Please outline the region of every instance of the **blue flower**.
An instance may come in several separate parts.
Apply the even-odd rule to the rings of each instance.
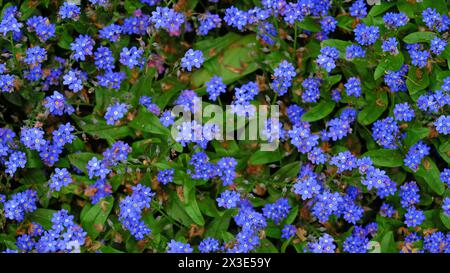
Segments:
[[[355,28],[354,30],[355,36],[356,41],[361,45],[371,45],[375,43],[379,37],[380,34],[379,29],[377,26],[368,26],[363,23],[359,23]]]
[[[84,61],[86,60],[86,56],[90,56],[94,53],[92,51],[95,43],[93,39],[88,35],[79,35],[75,40],[75,41],[71,43],[70,47],[73,52],[74,50],[73,59],[80,61],[78,60]]]
[[[88,173],[89,178],[100,177],[98,178],[105,179],[106,177],[106,175],[110,173],[110,170],[105,166],[104,162],[97,159],[97,157],[94,157],[90,159],[87,164],[86,169]]]
[[[309,252],[316,253],[334,253],[336,248],[336,246],[334,243],[334,239],[330,235],[325,233],[323,236],[319,237],[316,241],[308,243],[308,248]]]
[[[167,7],[156,7],[156,11],[153,11],[150,20],[154,25],[156,29],[160,29],[160,28],[164,29],[169,32],[170,35],[177,35],[180,33],[180,29],[185,20],[185,17],[183,13],[176,12],[176,11]]]
[[[288,135],[290,139],[292,146],[293,144],[297,148],[300,153],[307,153],[311,151],[314,147],[318,145],[318,142],[319,136],[311,133],[309,123],[305,122],[302,122],[302,123],[298,125],[293,127],[292,129],[288,131]]]
[[[395,105],[393,112],[394,112],[395,120],[408,122],[411,121],[415,116],[413,108],[412,110],[409,104],[405,102],[406,103],[400,103]]]
[[[372,135],[375,141],[381,146],[388,149],[393,149],[397,148],[397,142],[400,133],[398,125],[392,117],[388,117],[382,120],[378,120],[373,124],[372,131]]]
[[[106,111],[105,116],[104,115],[107,124],[110,125],[114,125],[119,119],[123,118],[127,111],[128,111],[128,107],[125,103],[121,103],[117,102],[116,103],[109,106]]]
[[[54,37],[56,28],[54,24],[50,23],[50,21],[47,17],[37,16],[33,16],[28,19],[26,23],[30,32],[35,32],[41,42],[44,42],[50,38]]]
[[[108,71],[110,71],[114,69],[114,63],[115,61],[111,50],[107,47],[102,46],[98,48],[94,54],[95,65],[99,68]]]
[[[219,207],[224,207],[222,208],[228,209],[237,207],[237,206],[241,199],[239,193],[234,191],[229,190],[225,190],[227,191],[222,192],[220,196],[216,199],[217,202]]]
[[[262,210],[265,217],[274,221],[275,224],[277,224],[287,216],[291,208],[291,206],[290,206],[287,198],[280,198],[274,203],[265,205]]]
[[[72,178],[70,174],[66,168],[55,168],[55,171],[51,176],[49,184],[50,189],[56,191],[60,191],[62,187],[65,187],[72,183]]]
[[[118,41],[122,32],[122,27],[116,24],[111,24],[99,30],[99,38],[109,40],[110,42],[114,42]]]
[[[200,35],[207,35],[209,31],[215,28],[219,28],[221,25],[221,18],[216,14],[207,13],[205,14],[200,16],[198,20],[200,24],[198,28],[197,29],[197,33]]]
[[[297,230],[295,226],[290,224],[288,224],[284,226],[281,232],[281,238],[285,239],[289,239],[294,236],[296,235]]]
[[[171,113],[173,112],[169,110],[163,112],[160,118],[160,122],[161,122],[163,126],[168,127],[174,123],[175,116]]]
[[[410,148],[404,160],[404,165],[415,171],[418,169],[419,165],[424,157],[428,155],[429,155],[430,149],[428,146],[421,141],[419,141]]]
[[[157,175],[157,178],[158,182],[162,183],[163,185],[167,185],[168,183],[173,182],[174,169],[167,169],[165,170],[160,170]]]
[[[302,97],[302,101],[306,103],[309,102],[317,102],[317,101],[320,97],[320,89],[321,80],[318,78],[314,78],[310,77],[310,78],[305,79],[302,84],[302,86],[304,90],[301,97]]]
[[[225,10],[225,15],[223,19],[228,25],[236,28],[241,31],[242,31],[245,26],[247,25],[249,18],[248,19],[249,16],[247,12],[240,10],[233,6],[231,6]]]
[[[431,253],[449,253],[450,249],[450,238],[448,234],[446,236],[443,232],[439,231],[437,231],[430,234],[428,234],[424,237],[423,242],[423,249],[428,252]]]
[[[336,155],[336,156],[332,157],[330,161],[329,162],[330,165],[335,166],[338,168],[337,173],[341,173],[348,170],[353,170],[351,169],[357,168],[357,160],[355,156],[348,151],[344,151],[346,152],[341,152]]]
[[[40,151],[45,145],[46,144],[46,140],[44,138],[44,131],[40,128],[27,128],[25,127],[21,129],[21,131],[20,138],[22,143],[28,148],[32,150]]]
[[[345,85],[344,85],[347,95],[351,96],[360,97],[362,92],[361,83],[358,77],[352,77],[351,78],[350,77]]]
[[[42,63],[47,57],[47,52],[44,48],[37,46],[33,47],[31,47],[26,50],[26,56],[24,59],[25,62],[30,65],[36,65]]]
[[[444,40],[437,37],[434,37],[430,42],[430,49],[434,54],[439,55],[444,51],[447,45],[447,41]]]
[[[74,92],[79,92],[83,87],[83,77],[81,71],[74,69],[76,70],[70,70],[67,74],[63,76],[63,83],[64,85],[68,85],[70,90]]]
[[[422,210],[417,210],[417,209],[413,207],[409,207],[411,208],[408,208],[406,213],[405,215],[405,219],[404,223],[408,226],[406,227],[416,227],[421,225],[425,219],[426,218]]]
[[[327,47],[323,47],[320,51],[320,54],[317,59],[317,62],[320,67],[324,68],[327,72],[331,72],[336,66],[335,62],[338,58],[339,56],[339,52],[336,48],[328,46],[325,46]]]
[[[217,101],[217,97],[219,97],[221,93],[226,93],[226,86],[223,82],[221,77],[215,75],[209,81],[205,83],[206,87],[206,91],[209,95],[209,99],[213,101]]]
[[[427,27],[434,30],[434,29],[438,31],[438,32],[442,32],[447,30],[449,29],[450,21],[447,15],[442,15],[437,12],[436,9],[432,8],[428,8],[422,11],[422,18]]]
[[[395,208],[389,204],[385,203],[384,202],[380,208],[380,215],[386,217],[392,217],[396,212]]]
[[[44,106],[48,109],[50,113],[54,115],[61,116],[65,113],[69,115],[73,114],[75,110],[74,110],[73,106],[72,106],[66,102],[66,98],[63,95],[56,91],[55,90],[52,96],[46,97]]]
[[[355,58],[364,58],[366,53],[366,52],[361,46],[357,45],[351,45],[346,47],[346,59],[351,60]]]
[[[392,29],[404,26],[408,23],[409,19],[405,14],[401,12],[399,13],[387,12],[383,17],[384,22],[387,27]]]
[[[446,216],[450,216],[450,198],[448,197],[446,197],[443,199],[442,208]]]
[[[364,0],[357,0],[350,6],[349,11],[350,15],[360,19],[364,18],[367,14],[367,8],[365,3]]]
[[[167,245],[167,253],[191,253],[193,250],[189,243],[186,243],[178,242],[172,239]]]
[[[189,49],[185,54],[181,61],[181,67],[191,72],[193,67],[198,68],[200,68],[204,61],[203,55],[202,51],[198,50]]]
[[[125,228],[138,240],[144,239],[144,236],[152,232],[151,231],[141,218],[142,210],[150,207],[151,200],[154,195],[150,188],[139,184],[132,188],[133,192],[130,196],[125,197],[119,204],[120,210],[119,215],[119,219]]]
[[[396,38],[392,37],[385,40],[384,40],[382,44],[382,48],[383,52],[388,52],[393,55],[397,55],[399,53],[398,48],[398,42]]]
[[[449,116],[441,115],[434,123],[435,127],[436,125],[436,130],[441,134],[447,135],[450,134],[450,114]]]
[[[95,193],[91,196],[90,196],[92,203],[92,204],[96,204],[101,201],[102,198],[109,196],[111,196],[112,192],[112,188],[111,186],[106,180],[102,179],[98,179],[93,184],[88,186],[88,192],[93,192]]]
[[[220,248],[219,242],[218,240],[211,237],[208,237],[204,239],[199,243],[198,248],[201,253],[210,253],[218,251]]]
[[[110,148],[106,149],[103,154],[103,163],[107,166],[116,166],[120,162],[126,162],[127,158],[129,154],[132,150],[130,146],[126,143],[122,141],[117,141],[112,144]]]
[[[420,191],[416,183],[414,182],[409,182],[407,183],[406,183],[400,187],[399,196],[401,199],[401,203],[402,207],[407,208],[412,206],[420,201],[420,197],[419,193]]]
[[[127,66],[131,69],[132,69],[136,66],[142,69],[144,65],[145,60],[143,56],[142,57],[143,51],[142,49],[138,49],[135,47],[131,47],[129,50],[127,47],[123,47],[121,52],[120,55],[120,63]]]
[[[78,19],[81,10],[75,3],[69,2],[64,2],[62,6],[60,7],[59,11],[59,15],[60,15],[62,19],[74,19],[74,20]]]

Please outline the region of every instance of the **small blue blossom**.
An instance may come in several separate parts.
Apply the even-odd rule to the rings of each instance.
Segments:
[[[160,170],[157,175],[157,178],[158,182],[162,183],[163,185],[167,185],[168,183],[173,182],[174,169],[167,169],[165,170]]]
[[[393,112],[394,112],[395,120],[408,122],[411,121],[415,116],[413,108],[412,110],[409,104],[405,102],[406,103],[400,103],[395,105]]]
[[[56,191],[60,191],[62,187],[65,187],[72,183],[72,178],[70,174],[66,168],[55,168],[54,172],[51,176],[49,184],[50,189]]]
[[[62,6],[60,7],[59,12],[58,14],[60,15],[62,19],[70,19],[77,20],[79,16],[81,11],[79,7],[74,3],[70,2],[64,2]]]
[[[430,49],[434,54],[439,55],[444,51],[447,45],[447,42],[444,40],[437,37],[434,37],[430,42]]]
[[[367,8],[364,0],[357,0],[350,6],[349,11],[350,15],[360,19],[364,18],[367,14]]]
[[[212,253],[217,251],[220,250],[220,245],[218,240],[214,238],[210,237],[208,237],[204,239],[199,243],[198,248],[201,253]]]
[[[450,134],[450,116],[441,115],[434,123],[435,127],[436,125],[436,130],[441,134],[446,135]]]
[[[383,52],[387,52],[393,55],[397,55],[399,53],[398,48],[398,42],[396,38],[391,37],[386,40],[384,40],[382,44],[382,48]]]
[[[94,53],[92,51],[95,43],[93,39],[88,35],[81,35],[76,38],[74,42],[71,43],[70,47],[73,52],[74,50],[73,59],[74,59],[78,61],[84,61],[86,60],[86,56],[90,56]]]
[[[193,248],[187,243],[178,242],[172,239],[167,245],[167,253],[191,253],[193,250]]]
[[[375,43],[379,37],[380,34],[379,29],[377,26],[368,26],[363,23],[359,23],[355,28],[354,30],[355,36],[356,41],[361,45],[371,45]]]
[[[209,95],[209,99],[213,101],[217,101],[217,97],[219,97],[221,93],[226,93],[226,86],[223,82],[221,77],[217,76],[213,76],[209,81],[205,83],[206,87],[206,91]]]
[[[424,211],[418,210],[413,207],[409,207],[411,208],[408,208],[406,213],[405,215],[405,219],[404,223],[405,223],[407,227],[416,227],[421,225],[425,219],[426,218],[423,212]]]
[[[188,71],[192,71],[192,67],[199,68],[200,68],[204,61],[203,55],[202,51],[198,50],[189,49],[185,54],[181,61],[181,67],[187,70]]]
[[[116,103],[109,106],[106,111],[105,116],[104,115],[107,124],[109,125],[113,125],[119,120],[124,117],[128,110],[128,106],[124,103],[122,103],[116,102]]]
[[[144,62],[145,61],[142,55],[144,53],[142,49],[139,49],[135,47],[131,47],[129,50],[127,47],[123,47],[121,52],[120,54],[120,58],[119,60],[121,64],[125,65],[131,69],[135,67],[139,67],[141,69],[143,68]]]
[[[405,14],[401,12],[399,13],[387,12],[383,17],[385,24],[388,28],[393,29],[403,26],[404,26],[408,23],[409,19]]]
[[[220,196],[216,199],[217,202],[219,207],[222,207],[226,209],[236,208],[241,199],[240,195],[238,192],[229,190],[225,190],[227,191],[222,192]]]
[[[88,162],[86,167],[87,173],[88,171],[89,178],[100,177],[98,178],[105,179],[106,177],[106,175],[110,173],[110,170],[106,168],[106,167],[103,161],[98,160],[97,157],[92,157]]]

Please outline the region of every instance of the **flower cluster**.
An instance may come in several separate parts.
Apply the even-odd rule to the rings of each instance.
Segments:
[[[12,0],[5,4],[0,15],[0,170],[0,252],[99,252],[240,253],[274,251],[361,253],[382,251],[450,253],[450,167],[450,86],[448,38],[450,34],[449,4],[444,1],[401,1],[371,5],[370,1],[285,0],[235,1],[171,1],[151,0],[129,1],[90,0],[86,1],[29,1],[18,6]]]

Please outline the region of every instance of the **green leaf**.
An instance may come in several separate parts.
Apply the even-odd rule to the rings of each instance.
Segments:
[[[230,84],[247,75],[257,70],[259,66],[258,66],[256,50],[254,47],[255,35],[250,34],[245,36],[240,36],[240,39],[233,43],[228,45],[221,55],[216,56],[204,62],[202,68],[194,72],[191,77],[191,84],[195,87],[201,87],[215,75],[221,76],[225,84]]]
[[[383,237],[380,243],[381,247],[381,252],[384,253],[398,253],[394,238],[394,235],[392,231],[388,231]]]
[[[362,155],[370,157],[374,164],[374,165],[384,167],[399,167],[403,165],[403,158],[402,154],[398,151],[397,150],[385,149],[381,149],[377,150],[372,150],[367,152]]]
[[[419,167],[415,174],[416,175],[422,177],[431,189],[437,194],[441,196],[443,195],[445,190],[445,186],[443,182],[441,181],[440,176],[440,172],[435,163],[431,158],[427,157],[423,158],[423,162]],[[428,167],[425,169],[424,165]]]
[[[410,95],[413,95],[420,91],[425,89],[429,86],[430,82],[429,76],[428,75],[424,69],[422,69],[411,67],[408,73],[408,77],[406,83]]]
[[[69,160],[71,164],[78,168],[80,170],[87,174],[86,166],[89,160],[90,160],[94,157],[97,157],[97,159],[101,159],[102,158],[100,155],[93,153],[83,152],[85,153],[77,153],[68,155]]]
[[[304,29],[313,32],[320,32],[321,30],[320,24],[317,23],[313,18],[309,17],[305,17],[298,25],[301,29]]]
[[[409,18],[413,18],[415,13],[417,9],[417,5],[413,5],[406,0],[399,0],[397,4],[397,7],[399,11],[405,13]]]
[[[110,246],[103,245],[100,249],[102,253],[123,253],[125,252],[116,249]]]
[[[450,216],[446,215],[444,211],[443,211],[441,212],[440,213],[440,218],[445,227],[449,230],[450,230]]]
[[[159,120],[159,118],[155,115],[146,109],[142,107],[139,111],[138,115],[128,124],[128,126],[136,130],[138,130],[149,133],[165,135],[168,136],[170,133],[169,129],[163,126]]]
[[[382,59],[376,68],[375,72],[374,73],[374,79],[376,80],[383,76],[387,70],[394,71],[398,71],[401,67],[402,66],[404,61],[404,57],[402,53],[400,51],[398,54],[394,55],[389,55]]]
[[[411,33],[404,37],[403,40],[404,42],[409,44],[420,43],[428,42],[432,40],[437,35],[433,32],[413,32],[415,33]]]
[[[228,228],[234,211],[232,210],[225,210],[222,215],[214,218],[207,226],[207,228],[205,234],[206,237],[220,238],[221,234],[226,231],[227,231]]]
[[[113,207],[114,203],[114,198],[111,196],[109,196],[104,198],[99,202],[93,206],[85,207],[86,211],[81,218],[81,224],[83,228],[91,238],[93,241],[99,235],[104,228],[105,223]]]
[[[53,214],[57,212],[57,211],[49,209],[37,208],[34,212],[29,215],[31,221],[35,222],[41,225],[41,226],[47,230],[51,228],[52,226],[52,222]]]
[[[278,181],[282,181],[285,179],[292,178],[296,178],[296,177],[299,172],[301,165],[302,164],[298,161],[296,161],[287,164],[281,167],[278,171],[274,173],[272,177],[276,180]]]
[[[274,151],[263,151],[259,150],[252,154],[252,155],[249,160],[249,163],[253,165],[260,165],[275,162],[280,160],[281,159],[281,155],[279,151],[280,150]]]
[[[186,212],[184,206],[181,202],[177,195],[175,191],[170,191],[169,196],[169,203],[167,207],[167,213],[171,218],[180,222],[186,227],[190,227],[190,225],[194,223],[191,218]]]
[[[388,98],[387,93],[383,92],[370,92],[366,94],[366,99],[368,104],[363,110],[359,112],[357,116],[357,120],[360,124],[364,125],[368,125],[376,121],[383,113],[387,109],[388,105]]]
[[[302,121],[312,122],[315,121],[320,120],[324,118],[330,114],[333,110],[336,104],[335,102],[322,100],[322,101],[317,104],[317,105],[313,107],[306,113],[302,115]]]
[[[97,118],[93,115],[89,115],[82,118],[72,115],[72,118],[76,121],[78,126],[85,132],[91,135],[91,136],[101,138],[107,140],[111,143],[115,140],[123,138],[131,134],[131,130],[126,126],[117,126],[107,125],[105,120],[102,118]]]
[[[352,43],[348,41],[346,41],[335,39],[327,39],[329,40],[324,40],[322,43],[322,47],[327,46],[335,47],[340,53],[340,58],[345,58],[345,54],[347,46],[352,45]]]
[[[36,151],[32,151],[28,149],[25,151],[27,158],[26,167],[29,168],[40,168],[44,166],[38,152]]]
[[[262,239],[260,242],[260,246],[256,249],[256,253],[277,253],[279,252],[277,248],[274,246],[272,242],[267,239]]]
[[[195,223],[201,226],[205,226],[205,221],[198,205],[195,190],[196,192],[195,185],[195,181],[189,179],[189,180],[185,181],[184,188],[184,197],[185,201],[184,205],[186,213],[188,214]]]
[[[382,3],[380,4],[374,5],[370,10],[368,14],[370,16],[376,17],[377,16],[382,14],[386,11],[390,9],[396,3]]]
[[[406,131],[406,136],[403,141],[409,148],[420,140],[428,136],[429,134],[429,128],[417,127],[415,128],[408,128]]]

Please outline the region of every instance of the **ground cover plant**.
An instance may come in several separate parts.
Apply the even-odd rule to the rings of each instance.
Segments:
[[[136,253],[243,252],[373,252],[450,252],[450,139],[450,49],[447,45],[450,25],[449,4],[444,0],[355,1],[303,0],[206,1],[190,0],[91,0],[87,1],[27,0],[23,1],[0,1],[0,251],[5,253],[46,252]],[[186,113],[200,113],[213,106],[235,115],[231,122],[227,117],[202,115],[200,119],[184,120],[172,110],[180,107]],[[251,119],[257,117],[261,124],[256,138],[246,137],[245,132],[252,130]],[[235,117],[236,125],[229,138],[223,137],[226,125],[234,124]],[[259,110],[265,107],[277,110],[261,117]]]

